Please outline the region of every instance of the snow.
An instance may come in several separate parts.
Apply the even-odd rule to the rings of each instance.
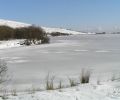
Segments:
[[[88,32],[90,33],[80,32],[74,31],[66,29],[58,28],[53,28],[41,27],[46,31],[44,32],[50,33],[54,32],[58,32],[70,34],[76,35],[77,34],[94,34],[96,33],[92,33]]]
[[[9,95],[7,95],[7,100],[120,100],[120,80],[116,80],[112,81],[110,79],[113,74],[119,78],[120,76],[115,74],[120,74],[120,66],[119,68],[120,62],[119,63],[120,55],[120,46],[119,44],[120,40],[120,36],[119,34],[113,35],[114,34],[108,35],[87,35],[86,33],[71,31],[71,30],[56,28],[49,28],[43,27],[46,32],[60,32],[72,34],[79,34],[79,35],[60,37],[51,37],[51,44],[42,45],[36,46],[20,46],[20,44],[19,43],[23,40],[18,40],[0,41],[0,57],[6,61],[7,61],[9,71],[8,74],[12,73],[13,77],[12,81],[8,84],[6,88],[11,89],[15,88],[16,89],[20,90],[21,89],[25,89],[30,88],[31,84],[35,86],[36,87],[40,87],[44,85],[45,84],[43,80],[48,72],[55,72],[55,76],[56,74],[58,79],[62,79],[66,86],[66,76],[75,77],[79,78],[78,77],[80,73],[80,69],[84,67],[84,68],[88,69],[86,68],[92,69],[92,73],[90,83],[88,84],[79,84],[78,86],[65,88],[56,90],[46,91],[34,91],[36,92],[31,94],[27,92],[17,92],[17,96],[14,96],[9,93]],[[26,24],[12,21],[0,20],[0,25],[6,25],[14,28],[19,27],[26,27],[30,25],[31,24]],[[98,79],[99,80],[99,84],[97,84]],[[0,100],[3,100],[1,96]],[[85,35],[80,35],[80,34],[84,34]],[[87,33],[90,34],[92,33]]]
[[[7,41],[0,41],[0,49],[3,49],[15,47],[20,47],[21,46],[20,43],[21,42],[24,40],[9,40]]]
[[[11,47],[7,49],[0,49],[0,58],[5,60],[7,62],[10,73],[14,76],[11,83],[8,85],[22,89],[28,85],[29,86],[32,84],[36,86],[38,86],[42,84],[44,84],[44,80],[48,72],[50,72],[56,75],[57,75],[58,78],[63,80],[64,81],[68,80],[65,78],[68,76],[76,76],[77,79],[79,77],[81,68],[87,68],[91,69],[94,74],[93,76],[92,74],[93,80],[96,79],[97,81],[98,77],[101,81],[101,79],[106,80],[110,79],[113,74],[117,74],[120,73],[120,44],[120,36],[119,34],[115,35],[111,34],[107,35],[77,35],[58,37],[51,37],[51,42],[50,44],[46,44],[34,46],[24,46],[12,48]],[[24,77],[21,76],[22,73]],[[14,42],[11,44],[14,44],[15,40]],[[43,80],[42,82],[40,81]]]
[[[3,25],[8,26],[13,28],[26,27],[30,26],[30,24],[23,23],[19,22],[13,21],[8,20],[0,19],[0,25]]]
[[[17,96],[10,95],[10,92],[8,96],[7,95],[7,100],[120,100],[120,82],[118,81],[113,81],[115,82],[110,82],[102,83],[101,85],[93,84],[81,84],[77,86],[73,87],[65,88],[56,90],[42,91],[34,91],[30,93],[26,92],[21,92],[17,93],[16,92]],[[2,100],[2,98],[0,99],[1,100]]]
[[[65,29],[57,28],[49,28],[40,26],[42,27],[40,28],[43,28],[45,32],[50,33],[55,32],[59,32],[64,33],[71,34],[75,35],[73,34],[96,34],[94,33],[89,32],[87,33],[83,32],[79,32]],[[22,22],[12,21],[8,20],[0,19],[0,25],[3,25],[8,26],[13,28],[26,27],[31,26],[31,24],[21,23]]]

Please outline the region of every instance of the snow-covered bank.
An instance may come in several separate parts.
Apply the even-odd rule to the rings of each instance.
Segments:
[[[13,47],[19,47],[23,45],[20,45],[20,42],[24,41],[22,40],[10,40],[6,41],[0,41],[0,49],[12,48]]]
[[[100,85],[96,84],[97,85],[93,84],[84,84],[74,87],[63,89],[58,90],[44,91],[33,91],[30,93],[16,93],[15,95],[17,96],[13,96],[14,94],[8,96],[4,97],[8,99],[6,100],[120,100],[120,83],[119,81],[115,81],[113,82],[101,83]],[[3,100],[2,97],[0,100]]]

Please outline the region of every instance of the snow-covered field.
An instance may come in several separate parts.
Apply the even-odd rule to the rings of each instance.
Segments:
[[[0,41],[0,49],[12,48],[13,47],[18,47],[23,46],[19,44],[24,41],[22,40],[9,40],[7,41]]]
[[[1,49],[0,50],[0,55],[2,59],[6,60],[8,64],[9,74],[10,75],[12,76],[12,80],[4,87],[8,88],[17,89],[19,90],[24,89],[24,90],[30,88],[30,87],[41,88],[45,85],[45,79],[48,72],[56,76],[55,80],[56,84],[59,80],[62,80],[64,85],[68,85],[68,77],[70,77],[74,78],[78,80],[82,68],[88,69],[92,72],[91,74],[90,83],[81,85],[71,88],[66,88],[66,89],[50,91],[36,92],[32,94],[25,93],[21,93],[20,92],[18,96],[10,96],[9,95],[8,100],[119,100],[120,98],[120,80],[112,81],[111,82],[112,77],[119,78],[120,74],[120,39],[120,35],[118,34],[115,35],[111,34],[108,34],[104,35],[77,35],[61,37],[51,37],[51,42],[52,43],[43,45],[35,46],[30,46],[26,47],[24,46],[15,48]],[[100,81],[99,85],[97,82]]]

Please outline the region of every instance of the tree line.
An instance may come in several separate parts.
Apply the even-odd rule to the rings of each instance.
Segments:
[[[67,36],[72,34],[66,33],[57,32],[53,32],[49,34],[52,36]]]
[[[6,26],[0,26],[0,40],[4,40],[17,39],[26,39],[31,42],[38,41],[40,40],[42,44],[43,43],[49,43],[49,39],[45,31],[40,27],[33,26],[18,28],[13,28]]]

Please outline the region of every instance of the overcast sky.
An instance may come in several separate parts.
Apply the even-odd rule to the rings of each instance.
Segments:
[[[86,31],[119,31],[120,29],[120,0],[0,0],[0,18],[3,19],[15,20],[18,21],[23,22],[40,25],[50,27],[58,27],[67,28],[75,30]]]

